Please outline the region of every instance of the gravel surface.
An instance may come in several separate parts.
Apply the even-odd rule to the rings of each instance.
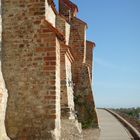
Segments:
[[[87,129],[83,130],[83,140],[99,140],[100,130],[98,129]]]

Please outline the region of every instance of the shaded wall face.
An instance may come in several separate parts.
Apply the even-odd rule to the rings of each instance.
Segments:
[[[95,110],[95,106],[93,98],[93,94],[91,84],[91,80],[90,80],[88,67],[84,64],[81,66],[79,67],[81,67],[80,71],[76,71],[78,72],[78,82],[75,83],[74,93],[75,99],[74,97],[75,105],[75,109],[77,112],[78,119],[82,124],[83,128],[94,127],[98,126],[97,115]]]
[[[70,19],[71,21],[71,18],[76,17],[76,16],[78,12],[78,7],[73,3],[69,0],[59,0],[59,13],[63,15],[69,23]]]
[[[61,118],[64,119],[64,118],[67,119],[74,119],[74,107],[73,90],[72,75],[71,64],[71,60],[69,55],[67,51],[68,51],[68,48],[65,46],[61,46]]]
[[[74,58],[76,58],[76,61],[80,61],[78,62],[83,63],[85,55],[84,50],[85,52],[86,42],[85,44],[86,40],[86,28],[85,24],[81,24],[81,22],[80,22],[75,18],[73,18],[71,22],[70,35],[70,39],[69,44],[72,48],[72,53],[73,51]]]
[[[69,117],[70,119],[74,118],[74,103],[73,88],[72,73],[71,67],[71,63],[67,56],[65,55],[66,70],[66,78],[67,92],[68,104],[69,110],[70,108],[70,113]]]
[[[85,63],[87,64],[89,72],[89,76],[91,81],[91,86],[92,84],[92,79],[93,81],[92,76],[93,78],[92,73],[92,72],[94,68],[93,66],[95,65],[91,64],[94,62],[93,57],[94,59],[93,54],[94,47],[95,47],[93,43],[89,43],[87,40],[86,47],[86,52]]]
[[[71,66],[71,62],[69,58],[68,57],[69,54],[67,54],[68,49],[67,47],[69,46],[65,46],[64,43],[61,47],[61,112],[62,118],[72,118],[70,119],[74,118],[74,116],[72,112],[74,111],[74,105],[73,96],[72,81]],[[56,21],[56,25],[57,29],[59,29],[65,36],[66,41],[65,44],[67,45],[69,44],[70,32],[70,26],[66,21],[66,20],[59,15],[57,15]]]
[[[85,61],[87,65],[91,66],[92,68],[93,57],[93,53],[94,45],[92,43],[88,43],[87,41],[86,46],[86,58],[85,56],[86,60],[87,61]]]
[[[70,42],[70,44],[75,58],[75,62],[72,65],[72,70],[74,85],[74,95],[75,109],[77,112],[78,119],[83,125],[83,127],[91,127],[96,126],[98,125],[97,116],[95,109],[95,106],[93,98],[91,80],[91,74],[92,64],[91,66],[92,60],[92,52],[89,48],[88,50],[86,44],[86,39],[85,24],[81,23],[82,22],[75,18],[73,18],[71,22]],[[89,56],[86,56],[86,54],[88,55],[89,53]],[[90,65],[91,67],[88,66]]]
[[[66,83],[66,70],[65,55],[65,51],[62,47],[61,50],[61,62],[60,60],[61,66],[61,116],[62,114],[61,118],[62,117],[68,116],[65,114],[65,108],[69,107],[68,106],[67,90]]]
[[[70,10],[65,4],[63,1],[64,0],[59,0],[59,13],[63,15],[66,19],[68,21],[69,21],[71,17]]]
[[[57,15],[56,18],[56,27],[59,31],[63,33],[64,36],[65,34],[65,21],[66,23],[65,19],[64,19],[59,15]]]
[[[60,73],[61,75],[60,70],[60,41],[59,43],[58,39],[56,39],[56,68],[55,75],[56,73],[55,77],[56,75],[55,80],[55,89],[54,91],[56,92],[55,95],[56,93],[55,97],[56,96],[54,101],[51,103],[55,105],[55,109],[53,110],[52,108],[51,114],[53,114],[55,119],[55,133],[54,131],[55,135],[55,138],[58,139],[60,138],[60,131],[61,127],[60,125],[61,121],[60,123],[61,111],[60,113],[61,108],[61,104],[60,101],[61,103],[60,97],[61,99],[60,87],[61,89],[60,84],[61,80]],[[54,83],[54,79],[53,77],[53,81]],[[50,84],[53,85],[53,83]],[[51,62],[50,64],[52,65]],[[53,97],[54,97],[54,96],[50,96]],[[55,116],[56,114],[56,118]]]
[[[48,139],[56,136],[59,137],[60,121],[60,49],[59,44],[54,33],[50,31],[46,25],[41,25],[41,21],[45,16],[45,4],[43,0],[37,1],[20,1],[2,0],[3,14],[2,16],[3,20],[3,31],[2,38],[3,43],[2,52],[2,67],[4,79],[7,87],[9,96],[7,104],[6,121],[6,128],[8,135],[11,139],[24,139],[28,140],[41,139]]]
[[[66,42],[64,43],[67,45],[69,45],[70,31],[70,26],[66,21],[66,20],[59,15],[57,15],[56,20],[56,27],[59,31],[60,29],[60,33],[61,31],[65,37]]]

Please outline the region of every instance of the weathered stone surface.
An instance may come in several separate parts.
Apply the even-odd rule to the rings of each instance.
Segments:
[[[92,92],[92,56],[93,58],[92,50],[94,46],[93,42],[86,41],[86,34],[87,24],[76,17],[78,10],[77,6],[68,0],[60,0],[60,14],[56,10],[53,0],[2,0],[2,25],[3,29],[2,36],[2,73],[0,76],[1,83],[0,84],[2,91],[0,91],[0,111],[2,114],[0,117],[0,134],[1,132],[0,138],[3,137],[7,140],[5,129],[5,125],[6,127],[7,134],[11,140],[47,140],[55,139],[57,140],[65,138],[66,134],[72,139],[82,139],[81,134],[81,128],[76,118],[83,124],[92,127],[98,124]],[[65,130],[67,122],[72,127],[68,127],[66,133],[60,133]],[[9,95],[7,100],[7,90]],[[68,133],[72,131],[72,136]]]
[[[75,108],[77,112],[77,115],[79,120],[83,125],[84,128],[91,127],[97,127],[98,125],[97,115],[96,113],[95,106],[92,93],[91,85],[91,81],[90,81],[88,68],[84,63],[81,67],[81,69],[79,73],[79,77],[78,84],[79,85],[75,86]]]
[[[96,113],[94,101],[93,97],[92,84],[92,69],[93,49],[95,46],[95,44],[89,41],[86,41],[86,34],[87,24],[83,21],[77,18],[75,14],[73,16],[73,9],[77,10],[77,7],[71,3],[69,3],[69,5],[67,0],[61,0],[60,3],[60,13],[65,17],[67,21],[69,21],[71,26],[70,31],[69,45],[70,45],[72,53],[74,56],[75,60],[72,64],[72,73],[74,85],[74,94],[75,108],[77,113],[78,119],[83,125],[83,127],[94,127],[98,126],[97,114]],[[66,7],[68,6],[69,8]]]
[[[70,53],[69,47],[65,45],[62,45],[61,50],[61,116],[62,120],[64,118],[75,119],[74,108],[74,101],[73,90],[72,73],[71,66],[74,60],[74,59]]]
[[[8,0],[2,2],[3,8],[3,16],[2,14],[3,22],[3,32],[2,36],[3,41],[2,52],[2,66],[3,74],[6,84],[8,91],[9,96],[7,104],[6,121],[6,128],[8,136],[12,139],[25,139],[30,140],[39,139],[54,138],[59,139],[60,135],[60,46],[59,42],[57,38],[57,34],[53,26],[49,23],[44,21],[45,15],[45,1],[40,0],[38,1],[14,1]],[[50,13],[50,17],[52,15],[53,9]]]
[[[63,119],[61,122],[62,126],[61,131],[61,140],[83,140],[83,136],[82,131],[81,124],[77,122],[79,121],[75,120],[71,120]]]

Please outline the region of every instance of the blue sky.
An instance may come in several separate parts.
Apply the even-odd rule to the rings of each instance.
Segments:
[[[84,1],[78,0],[71,0],[79,6],[79,12],[78,17],[87,22],[89,26],[87,33],[87,39],[95,41],[96,45],[94,52],[94,92],[96,104],[97,107],[135,107],[140,106],[140,0],[88,0]]]

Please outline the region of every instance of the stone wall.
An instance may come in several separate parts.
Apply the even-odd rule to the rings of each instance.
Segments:
[[[56,28],[60,30],[62,32],[65,37],[65,42],[66,40],[65,44],[68,45],[69,45],[70,31],[70,24],[66,22],[65,18],[59,15],[57,15],[56,20]]]
[[[61,131],[60,133],[61,125],[60,117],[61,113],[60,110],[61,112],[60,106],[61,108],[60,103],[60,96],[61,98],[60,91],[60,87],[61,89],[60,84],[60,79],[61,81],[60,72],[60,43],[58,39],[56,39],[56,72],[55,77],[56,75],[55,80],[55,86],[56,88],[54,92],[56,92],[55,99],[53,102],[53,103],[55,106],[55,110],[50,111],[52,112],[52,114],[56,115],[55,124],[55,135],[56,139],[60,139],[61,135],[60,136]],[[51,85],[53,85],[52,82]]]
[[[94,127],[98,126],[97,115],[96,116],[95,106],[93,98],[92,85],[91,83],[92,79],[92,60],[93,56],[92,55],[92,51],[93,45],[91,46],[85,44],[86,40],[85,39],[85,31],[86,25],[80,21],[74,18],[72,22],[74,21],[74,24],[72,24],[71,32],[70,40],[72,51],[74,55],[75,59],[75,61],[72,66],[73,76],[73,80],[75,85],[74,87],[75,105],[75,109],[76,109],[79,121],[82,122],[84,128],[85,127]]]
[[[7,104],[6,121],[6,128],[8,136],[12,139],[24,139],[28,140],[41,139],[59,139],[60,135],[60,69],[60,46],[57,38],[61,38],[58,31],[47,21],[45,21],[45,1],[40,0],[36,1],[28,0],[23,1],[9,0],[3,0],[2,3],[3,11],[2,15],[3,21],[3,31],[2,38],[3,36],[2,57],[2,66],[3,74],[6,84],[8,91],[9,96]],[[50,11],[50,18],[52,13]]]
[[[92,75],[93,77],[92,71],[94,67],[93,68],[94,64],[93,66],[94,59],[93,61],[94,57],[93,59],[93,53],[95,45],[95,43],[88,41],[86,41],[86,51],[85,62],[89,70],[90,77],[89,75],[91,82],[91,87],[92,85],[92,79],[93,81]]]
[[[80,64],[84,62],[84,57],[85,59],[84,54],[85,54],[84,52],[86,45],[86,32],[87,24],[82,21],[79,19],[75,17],[73,19],[72,17],[71,23],[70,38],[69,45],[71,46],[73,54],[76,60],[76,62],[78,62]]]
[[[64,118],[67,119],[75,119],[74,112],[74,104],[73,91],[73,87],[72,74],[71,65],[73,62],[73,58],[68,47],[69,46],[63,45],[61,47],[61,118],[64,119]]]
[[[59,13],[63,15],[68,22],[72,19],[71,18],[76,16],[78,11],[78,9],[77,5],[76,5],[70,1],[68,0],[59,0]]]
[[[77,16],[75,15],[71,15],[72,12],[78,8],[73,4],[71,2],[68,4],[69,1],[67,0],[61,0],[60,5],[60,14],[61,14],[69,21],[71,26],[70,29],[70,37],[69,44],[71,48],[72,53],[74,56],[75,60],[72,65],[72,73],[74,85],[74,93],[75,109],[77,113],[78,119],[83,125],[83,127],[94,127],[98,126],[97,113],[96,115],[95,105],[93,97],[92,84],[92,63],[93,53],[92,55],[93,44],[89,43],[89,41],[86,41],[86,34],[87,24],[83,21],[74,16]],[[69,11],[69,16],[68,13],[68,9]],[[68,8],[65,7],[69,6],[68,7]],[[70,17],[69,19],[67,18]]]
[[[78,119],[84,126],[87,125],[91,127],[98,125],[97,119],[91,85],[92,77],[92,56],[93,43],[86,41],[86,34],[87,24],[76,17],[78,11],[78,7],[68,0],[60,0],[60,14],[56,10],[53,0],[2,0],[2,26],[3,30],[2,35],[2,73],[0,73],[0,113],[2,114],[0,117],[0,139],[4,140],[9,138],[13,140],[35,140],[54,139],[59,140],[67,135],[70,136],[70,130],[72,129],[73,134],[72,139],[82,139],[81,134],[81,126],[76,119],[75,108],[76,110]],[[61,137],[61,132],[65,129],[67,122],[70,126],[64,135]],[[7,90],[9,95],[7,101]],[[78,134],[75,138],[74,132]],[[7,131],[8,138],[6,135]]]
[[[65,61],[65,56],[66,50],[65,46],[63,47],[61,47],[61,118],[68,118],[69,116],[68,100],[67,88],[66,73],[66,69],[67,65]]]
[[[68,106],[70,109],[70,114],[69,118],[72,119],[74,119],[74,98],[73,94],[74,90],[73,92],[73,86],[72,73],[71,66],[72,64],[69,58],[68,59],[68,54],[65,55],[66,70],[66,80],[67,88],[68,102]]]

